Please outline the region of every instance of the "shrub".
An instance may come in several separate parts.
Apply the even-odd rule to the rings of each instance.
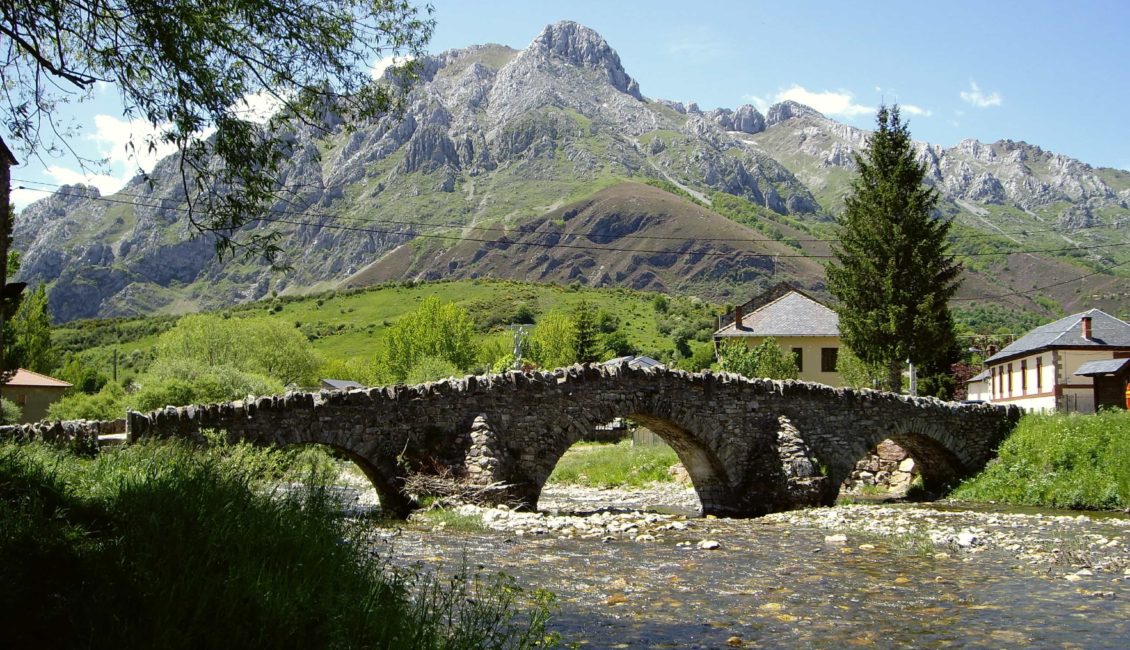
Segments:
[[[111,382],[104,385],[100,391],[93,395],[82,393],[67,396],[49,406],[47,412],[47,419],[72,420],[78,419],[95,420],[110,420],[125,417],[126,406],[125,401],[126,394],[122,386]]]
[[[781,348],[773,337],[767,337],[760,344],[751,348],[742,341],[727,342],[720,351],[720,368],[725,371],[738,373],[747,377],[757,377],[777,379],[796,379],[799,373],[795,359]]]
[[[139,392],[128,400],[140,410],[145,411],[161,408],[168,405],[174,406],[205,403],[222,402],[244,398],[250,395],[266,395],[283,393],[284,387],[277,381],[265,376],[244,372],[227,365],[205,366],[186,359],[156,362],[147,374],[138,378]]]
[[[462,375],[460,369],[448,361],[437,356],[423,356],[408,371],[405,381],[409,384],[417,384]]]
[[[5,398],[0,398],[0,424],[7,424],[18,423],[22,415],[22,409],[12,401]]]

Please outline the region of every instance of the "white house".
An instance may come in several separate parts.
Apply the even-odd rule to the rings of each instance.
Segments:
[[[1092,413],[1098,406],[1119,406],[1110,396],[1115,393],[1116,383],[1123,380],[1125,364],[1090,364],[1130,358],[1130,324],[1097,309],[1090,309],[1038,327],[986,360],[985,367],[989,375],[989,402],[1014,404],[1026,410],[1048,412],[1054,411]]]
[[[990,384],[990,371],[984,370],[969,379],[966,383],[967,395],[966,399],[972,401],[991,401]]]
[[[754,347],[769,337],[773,337],[779,346],[793,355],[799,370],[798,379],[836,386],[843,386],[843,380],[836,368],[841,345],[836,312],[808,295],[783,282],[754,299],[740,306],[722,318],[722,325],[713,335],[716,347],[735,341]]]

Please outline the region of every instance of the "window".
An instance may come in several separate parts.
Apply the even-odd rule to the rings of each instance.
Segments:
[[[821,349],[821,372],[835,372],[838,358],[838,348],[832,347],[830,348],[826,347]]]
[[[16,397],[15,403],[19,406],[26,406],[27,402],[27,394],[23,393],[19,393]]]
[[[792,348],[792,352],[798,371],[803,371],[803,349],[798,347]]]
[[[1036,357],[1036,386],[1037,392],[1042,392],[1042,357]]]
[[[1021,389],[1022,393],[1027,393],[1027,361],[1022,359],[1020,368],[1021,376]]]
[[[990,384],[991,396],[994,398],[998,396],[997,385],[997,373],[996,368],[990,368]]]
[[[1011,396],[1013,392],[1013,367],[1011,363],[1007,364],[1007,387],[1008,395]]]

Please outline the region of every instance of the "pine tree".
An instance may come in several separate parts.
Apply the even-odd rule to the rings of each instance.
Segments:
[[[865,363],[886,368],[888,390],[901,390],[903,363],[908,359],[917,366],[948,367],[948,357],[956,347],[954,327],[948,304],[960,284],[961,267],[947,251],[947,236],[951,225],[950,220],[934,216],[939,192],[924,184],[926,167],[918,162],[907,125],[900,121],[898,106],[880,108],[877,117],[878,129],[870,138],[866,155],[855,155],[858,174],[840,220],[839,245],[832,247],[837,259],[826,267],[829,291],[838,299],[839,329],[844,343]]]
[[[599,361],[602,350],[600,343],[600,336],[598,318],[596,307],[586,300],[582,300],[575,307],[573,311],[573,319],[577,329],[576,348],[576,360],[583,363]]]

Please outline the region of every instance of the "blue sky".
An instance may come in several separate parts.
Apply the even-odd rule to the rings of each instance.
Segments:
[[[882,102],[902,104],[914,138],[950,147],[965,138],[1022,140],[1094,165],[1130,169],[1130,71],[1130,3],[1123,0],[1069,2],[954,0],[939,2],[850,1],[642,2],[573,0],[565,2],[435,0],[437,25],[430,49],[435,52],[491,41],[522,49],[549,23],[569,18],[596,30],[616,49],[627,72],[637,80],[644,96],[696,103],[704,110],[750,103],[761,107],[788,97],[809,104],[833,118],[865,129],[873,123],[875,107]],[[109,172],[93,179],[105,192],[128,177],[138,161],[148,169],[152,160],[131,161],[124,155],[123,140],[133,129],[116,114],[111,89],[82,110],[86,131],[73,142],[84,152],[111,157]],[[12,171],[15,178],[54,182],[74,182],[82,178],[75,161],[64,158],[41,164],[35,160]],[[43,195],[29,190],[15,190],[17,206]]]

